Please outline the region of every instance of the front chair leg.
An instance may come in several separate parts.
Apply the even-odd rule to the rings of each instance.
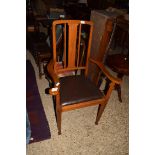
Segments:
[[[110,96],[115,85],[115,83],[113,82],[111,82],[107,92],[106,95],[104,103],[99,105],[98,111],[95,124],[97,125],[99,120],[100,120],[100,118],[104,110],[106,105],[108,102]]]
[[[58,131],[58,135],[61,135],[61,117],[62,113],[61,110],[57,109],[56,111],[57,119],[57,123]]]
[[[98,108],[97,116],[96,119],[95,123],[97,126],[100,119],[105,108],[106,104],[101,105],[101,103]]]
[[[57,120],[58,134],[59,136],[61,133],[61,123],[62,109],[60,103],[60,94],[59,94],[57,95],[56,96],[56,112]]]

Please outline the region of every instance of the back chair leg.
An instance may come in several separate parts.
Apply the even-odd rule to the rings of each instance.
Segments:
[[[122,102],[121,93],[121,85],[119,84],[115,84],[115,89],[117,90],[118,94],[119,101]],[[117,77],[121,79],[123,79],[124,74],[123,76],[123,74],[118,74]]]
[[[120,84],[116,84],[115,87],[116,91],[117,89],[119,101],[122,102],[121,93],[121,88]]]

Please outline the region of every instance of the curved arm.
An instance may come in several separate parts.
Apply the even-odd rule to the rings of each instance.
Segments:
[[[98,66],[101,70],[108,78],[109,79],[113,82],[117,84],[119,84],[123,81],[122,80],[111,75],[108,70],[107,70],[103,64],[103,63],[100,62],[92,59],[89,59],[89,60]]]
[[[47,66],[47,70],[51,78],[53,79],[54,83],[54,88],[49,89],[49,94],[53,95],[57,95],[59,93],[60,83],[59,79],[57,75],[54,70],[54,64],[53,60],[50,60],[49,64]]]

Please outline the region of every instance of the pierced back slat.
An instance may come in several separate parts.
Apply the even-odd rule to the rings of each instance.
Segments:
[[[76,36],[77,32],[77,28],[78,24],[74,24],[70,23],[68,24],[69,28],[69,32],[68,45],[68,67],[70,68],[75,67],[76,52],[76,48],[77,38],[77,34]]]

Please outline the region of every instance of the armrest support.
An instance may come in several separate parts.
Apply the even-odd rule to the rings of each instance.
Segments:
[[[97,65],[101,70],[107,77],[108,79],[117,84],[119,84],[123,81],[122,80],[111,75],[107,69],[105,68],[104,64],[98,61],[92,59],[88,59],[91,60],[89,61]]]
[[[49,89],[49,94],[52,95],[57,95],[59,93],[60,83],[59,79],[57,75],[54,70],[54,64],[53,60],[50,60],[49,64],[47,66],[47,70],[51,78],[53,79],[54,83],[54,88]]]

